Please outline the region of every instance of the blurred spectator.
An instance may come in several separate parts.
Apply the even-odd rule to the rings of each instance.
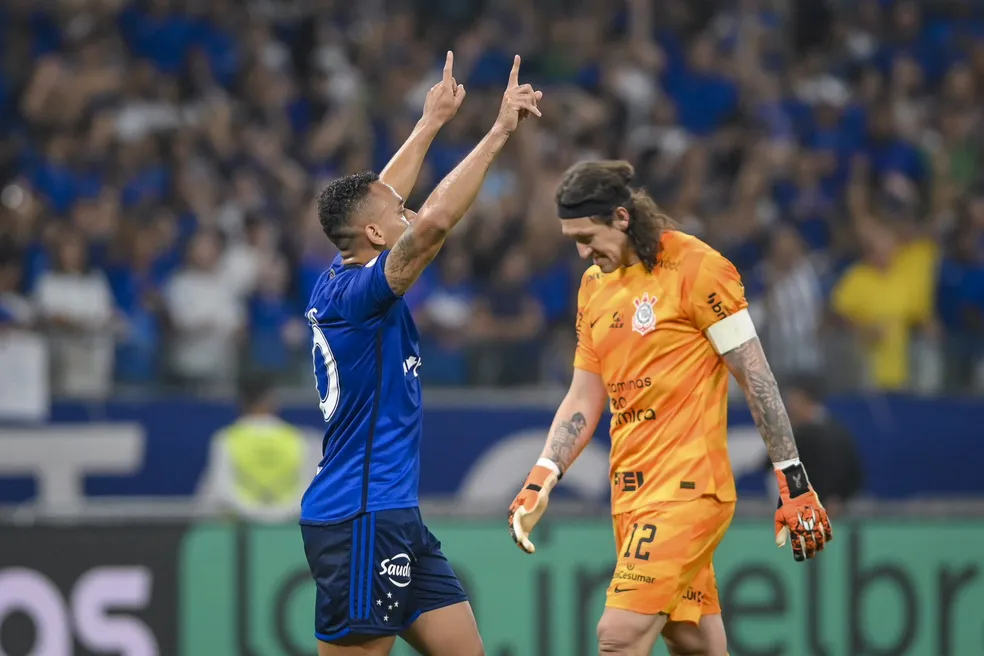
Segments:
[[[803,241],[796,229],[790,226],[781,226],[773,233],[769,259],[766,264],[764,301],[766,316],[763,326],[763,341],[771,367],[780,382],[798,375],[818,373],[822,364],[820,330],[823,313],[823,299],[819,277],[805,250]]]
[[[505,255],[492,283],[477,303],[469,331],[475,341],[483,347],[475,354],[474,375],[479,384],[492,385],[514,385],[533,382],[539,379],[539,357],[536,339],[544,328],[544,312],[542,304],[529,290],[530,266],[527,256],[521,249],[515,248]]]
[[[951,388],[964,391],[975,388],[984,392],[984,195],[977,193],[968,202],[948,246],[946,255],[941,264],[937,292],[937,306],[941,322],[947,337],[945,341],[947,382]]]
[[[248,301],[249,356],[247,360],[256,374],[272,375],[276,380],[288,373],[294,355],[302,344],[307,345],[308,329],[296,312],[288,296],[288,274],[285,261],[281,258],[264,260],[257,272],[257,289]]]
[[[103,272],[91,266],[83,235],[64,226],[55,239],[52,257],[52,267],[39,277],[34,292],[34,301],[39,320],[49,336],[51,348],[50,359],[53,366],[53,389],[59,394],[91,398],[105,398],[111,389],[113,366],[113,335],[115,327],[115,310],[111,289]]]
[[[435,266],[436,270],[423,281],[420,290],[412,291],[414,301],[412,306],[417,326],[421,336],[422,377],[425,383],[439,385],[465,385],[468,381],[468,363],[466,347],[470,336],[470,327],[476,316],[475,300],[478,293],[466,252],[458,248],[449,248],[447,252],[443,253]]]
[[[188,245],[185,264],[173,277],[164,290],[165,304],[173,331],[170,352],[171,373],[179,383],[213,384],[220,387],[229,385],[236,379],[238,340],[245,321],[243,302],[239,295],[235,282],[230,280],[220,266],[221,248],[220,238],[215,232],[201,231],[192,238]]]
[[[308,445],[301,431],[277,417],[272,380],[262,377],[246,378],[240,388],[241,415],[235,423],[221,430],[212,441],[207,472],[200,486],[199,501],[209,505],[217,505],[239,519],[256,522],[281,523],[298,515],[301,496],[311,477]]]
[[[121,383],[146,383],[155,381],[159,372],[158,354],[162,344],[162,326],[163,300],[160,293],[160,287],[164,275],[161,264],[161,256],[165,243],[161,238],[161,230],[151,225],[129,230],[121,235],[120,244],[121,252],[109,268],[109,275],[117,306],[124,315],[128,328],[117,344],[117,376]]]
[[[7,328],[30,328],[34,323],[35,312],[30,301],[20,293],[21,285],[21,271],[22,263],[16,252],[0,247],[0,329]]]
[[[232,240],[222,259],[222,267],[235,293],[243,297],[248,297],[261,281],[261,269],[269,264],[276,257],[276,246],[274,242],[274,229],[267,220],[252,216],[242,223],[241,227],[242,238]],[[240,237],[236,232],[233,237]]]
[[[929,322],[928,309],[921,301],[918,291],[926,286],[929,271],[906,267],[907,254],[895,229],[881,221],[874,219],[859,225],[859,235],[864,255],[863,260],[850,266],[833,291],[833,308],[850,326],[863,348],[866,360],[868,381],[876,389],[894,391],[906,389],[910,382],[910,353],[912,327]]]

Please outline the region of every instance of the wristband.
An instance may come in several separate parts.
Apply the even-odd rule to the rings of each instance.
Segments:
[[[548,458],[540,457],[535,465],[544,467],[553,471],[559,480],[562,478],[563,474],[560,470],[559,466],[555,462]]]
[[[788,490],[788,495],[790,499],[798,497],[810,491],[810,483],[805,469],[798,458],[795,463],[779,469],[777,463],[777,476],[780,472]]]

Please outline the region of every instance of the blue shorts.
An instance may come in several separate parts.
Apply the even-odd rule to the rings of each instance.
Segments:
[[[423,613],[467,600],[462,586],[441,550],[441,543],[424,525],[418,507],[366,513],[346,522],[332,525],[301,525],[306,556],[316,587],[315,634],[320,641],[330,642],[351,634],[388,635],[403,632]]]

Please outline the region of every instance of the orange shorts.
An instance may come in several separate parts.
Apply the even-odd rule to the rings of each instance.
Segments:
[[[734,515],[735,503],[718,501],[715,497],[707,496],[689,501],[666,501],[613,516],[618,561],[607,594],[606,606],[646,614],[668,614],[671,621],[699,622],[701,615],[721,613],[712,558]]]

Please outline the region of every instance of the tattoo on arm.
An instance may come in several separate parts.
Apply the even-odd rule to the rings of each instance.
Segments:
[[[412,223],[393,247],[385,262],[385,276],[390,287],[395,294],[402,295],[413,285],[424,269],[435,257],[440,245],[428,247],[420,247]]]
[[[760,340],[756,337],[724,355],[724,361],[743,389],[752,415],[765,443],[772,462],[779,462],[798,458],[798,452],[789,419],[785,409],[777,383],[765,356]]]
[[[579,443],[586,425],[586,420],[583,414],[576,411],[568,420],[560,421],[551,433],[548,439],[545,455],[559,466],[562,472],[566,471],[575,459],[579,451]]]

